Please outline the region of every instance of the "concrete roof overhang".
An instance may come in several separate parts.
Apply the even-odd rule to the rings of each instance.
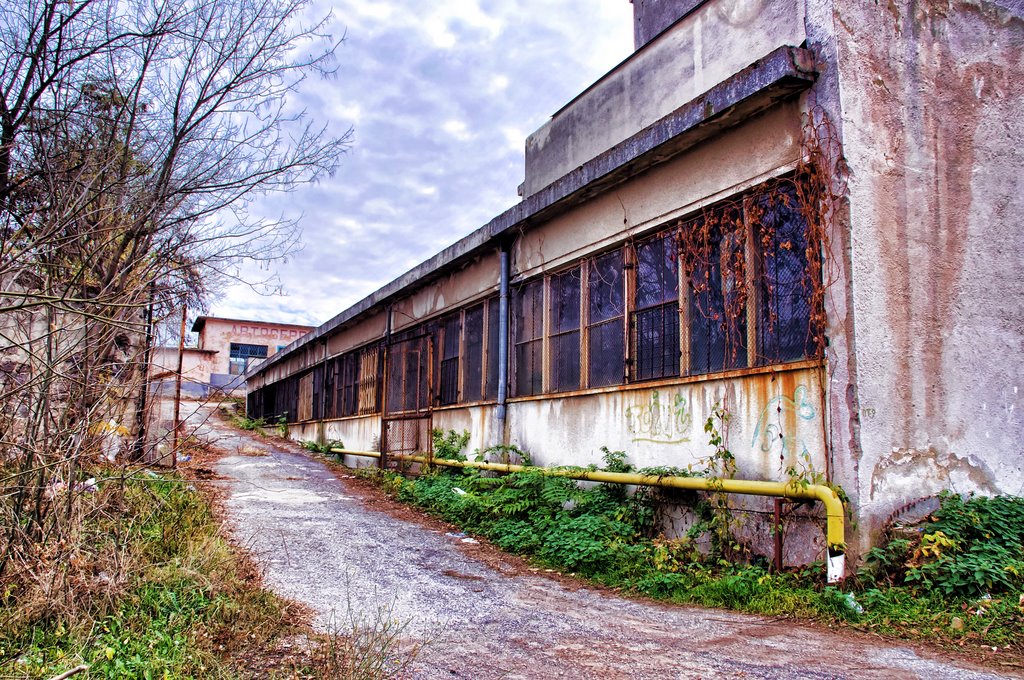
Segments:
[[[545,222],[716,135],[811,86],[817,77],[813,52],[804,48],[784,46],[777,49],[630,137],[536,192],[478,229],[381,288],[246,372],[247,380],[285,359],[294,351],[327,336],[412,291],[427,284],[486,249],[499,245],[521,229]]]

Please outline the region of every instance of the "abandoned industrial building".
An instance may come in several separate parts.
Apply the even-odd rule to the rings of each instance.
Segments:
[[[1024,24],[1011,3],[957,0],[888,5],[848,0],[634,0],[636,52],[570,102],[527,139],[522,202],[246,372],[250,416],[286,419],[295,440],[342,440],[346,448],[390,455],[429,450],[431,429],[470,431],[470,450],[516,444],[542,466],[600,464],[601,447],[624,451],[635,466],[698,466],[710,453],[704,422],[729,413],[722,427],[741,479],[838,485],[848,495],[846,542],[853,554],[863,551],[896,512],[941,491],[1022,494],[1020,357],[1024,344],[1020,173],[1024,96]],[[816,509],[785,543],[791,560],[821,558],[825,544]],[[771,538],[752,521],[746,540],[767,554]],[[736,511],[767,512],[764,499],[736,498]]]

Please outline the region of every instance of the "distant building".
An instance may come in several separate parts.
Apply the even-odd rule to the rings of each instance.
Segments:
[[[244,389],[243,375],[249,367],[275,354],[310,331],[313,327],[260,321],[199,316],[190,329],[199,334],[198,347],[185,348],[182,360],[183,393],[194,396],[206,396],[211,389],[227,392]],[[178,347],[156,347],[151,362],[151,378],[155,383],[174,378],[177,371]]]
[[[1024,29],[1019,1],[872,2],[847,0],[634,0],[636,52],[571,101],[527,139],[523,201],[356,304],[248,374],[250,415],[288,418],[291,437],[340,439],[351,449],[378,449],[384,456],[429,450],[431,429],[471,431],[470,449],[516,444],[541,465],[600,465],[603,446],[624,451],[636,466],[702,467],[714,452],[703,423],[722,428],[740,479],[802,483],[820,479],[843,487],[850,498],[847,544],[854,555],[868,548],[891,522],[942,490],[1019,495],[1024,487],[1024,389],[1024,297],[1021,171]],[[794,561],[825,556],[823,538],[812,522],[794,528],[785,550]],[[768,521],[750,521],[742,538],[760,555],[773,550]],[[738,498],[733,506],[770,518],[771,502]],[[715,424],[723,406],[731,417]]]

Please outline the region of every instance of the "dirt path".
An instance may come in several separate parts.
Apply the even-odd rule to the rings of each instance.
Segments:
[[[319,461],[287,446],[239,434],[210,417],[197,433],[229,453],[216,463],[216,472],[224,478],[226,515],[238,541],[254,552],[265,566],[268,587],[315,610],[317,628],[345,623],[350,614],[369,620],[379,616],[407,623],[404,637],[428,641],[415,662],[416,678],[877,678],[995,678],[1001,675],[850,633],[839,633],[753,616],[629,600],[528,569],[520,559],[504,556],[491,547],[469,542],[434,521],[401,517],[401,511],[357,481],[338,476]]]

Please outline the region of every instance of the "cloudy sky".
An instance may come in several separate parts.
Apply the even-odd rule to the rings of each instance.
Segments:
[[[519,201],[516,190],[523,179],[524,139],[565,103],[627,56],[633,48],[630,0],[446,0],[437,3],[423,0],[322,0],[319,12],[333,11],[333,34],[347,37],[337,53],[339,72],[334,80],[304,83],[301,101],[313,118],[328,122],[337,133],[353,127],[353,145],[333,177],[285,196],[265,199],[260,208],[274,214],[301,215],[303,249],[274,267],[282,287],[281,295],[261,296],[242,286],[231,287],[208,311],[212,315],[318,325]],[[248,272],[249,277],[269,272]]]

